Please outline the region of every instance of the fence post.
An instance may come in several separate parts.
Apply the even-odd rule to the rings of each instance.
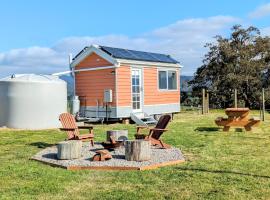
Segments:
[[[205,89],[202,89],[202,114],[205,114]]]
[[[265,92],[263,87],[262,92],[262,121],[265,121]]]
[[[238,102],[237,97],[237,89],[235,89],[234,92],[234,107],[237,108],[238,107],[237,104],[237,100]]]
[[[206,112],[209,113],[209,93],[207,91],[206,96],[207,102],[206,107],[207,105]]]

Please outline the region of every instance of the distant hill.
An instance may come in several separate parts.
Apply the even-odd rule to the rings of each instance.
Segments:
[[[193,79],[193,76],[181,76],[180,79],[180,86],[181,92],[188,92],[192,91],[192,87],[188,85],[188,82]]]

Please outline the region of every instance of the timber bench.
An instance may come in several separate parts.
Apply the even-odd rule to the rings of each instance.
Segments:
[[[245,128],[246,131],[251,131],[252,127],[258,126],[260,123],[260,119],[253,117],[254,118],[249,118],[249,111],[251,111],[247,108],[227,108],[225,111],[225,112],[228,117],[229,118],[218,117],[215,121],[215,123],[219,126],[224,126],[223,131],[229,131],[230,127],[241,127]]]

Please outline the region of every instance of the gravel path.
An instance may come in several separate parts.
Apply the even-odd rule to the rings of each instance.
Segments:
[[[53,164],[58,166],[69,167],[79,166],[80,167],[99,167],[99,166],[103,167],[107,166],[108,167],[145,167],[153,165],[157,165],[171,161],[177,161],[181,160],[184,161],[184,157],[179,149],[173,147],[170,149],[161,149],[153,147],[152,146],[151,159],[152,160],[139,162],[135,161],[129,161],[125,160],[125,150],[123,146],[115,150],[110,152],[113,158],[111,160],[103,161],[91,161],[91,158],[95,155],[95,151],[103,149],[102,145],[96,142],[94,147],[89,148],[89,142],[84,142],[82,150],[82,156],[80,159],[68,160],[57,160],[57,150],[56,146],[46,148],[35,155],[32,159],[44,162],[49,164]]]

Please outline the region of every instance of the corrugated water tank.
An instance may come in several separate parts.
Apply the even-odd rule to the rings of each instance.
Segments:
[[[67,111],[67,83],[56,76],[47,75],[25,74],[19,74],[0,79],[0,127],[5,126],[9,128],[28,129],[41,129],[58,128],[60,125],[58,118],[60,114]]]

